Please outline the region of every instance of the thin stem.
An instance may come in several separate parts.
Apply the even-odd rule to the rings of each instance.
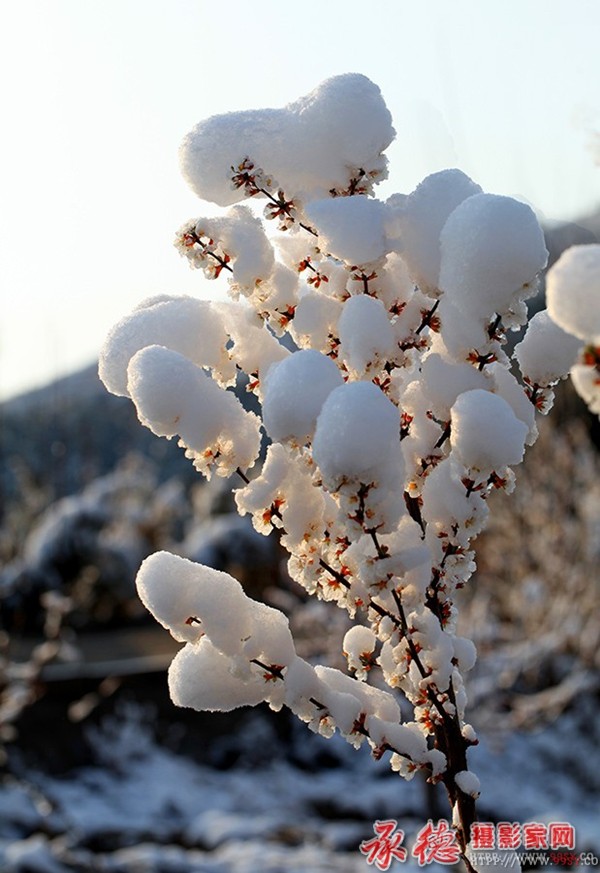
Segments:
[[[350,584],[343,574],[331,567],[323,558],[319,558],[319,565],[329,573],[331,574],[336,581],[344,587],[348,589],[351,587]]]
[[[226,269],[232,273],[233,273],[233,269],[227,261],[226,261],[217,254],[211,251],[207,251],[206,254],[210,256],[217,261],[222,268]]]
[[[258,187],[256,190],[264,195],[293,221],[297,221],[291,214],[289,203],[294,201],[285,201],[285,199],[278,199],[271,194],[266,188]],[[318,233],[311,227],[303,223],[298,221],[299,226],[316,237],[318,237]]]
[[[445,423],[445,425],[442,434],[434,446],[434,449],[438,449],[441,448],[445,441],[450,437],[451,431],[451,422],[449,421]]]
[[[244,482],[245,484],[249,484],[250,480],[246,475],[241,469],[238,465],[235,471],[240,477]]]
[[[433,305],[431,309],[427,311],[424,315],[421,323],[417,329],[415,334],[419,335],[424,329],[430,325],[432,318],[436,311],[439,305],[440,301],[439,298]]]

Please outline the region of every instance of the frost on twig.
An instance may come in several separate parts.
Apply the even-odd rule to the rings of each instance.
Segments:
[[[356,623],[341,641],[350,675],[307,663],[298,657],[284,615],[247,598],[233,578],[160,552],[145,562],[137,579],[141,598],[158,620],[186,645],[172,664],[169,681],[174,702],[198,709],[227,709],[266,701],[275,710],[285,705],[325,736],[337,729],[355,746],[367,741],[378,758],[390,751],[392,767],[408,778],[420,770],[445,785],[464,859],[478,791],[467,753],[477,738],[466,720],[463,675],[475,664],[474,644],[457,634],[456,590],[466,585],[475,568],[473,541],[486,524],[490,491],[514,489],[514,469],[537,436],[535,414],[550,409],[554,384],[568,374],[584,341],[585,347],[574,372],[583,394],[597,395],[600,323],[596,315],[580,323],[565,300],[571,291],[583,307],[590,287],[598,288],[599,259],[592,246],[555,270],[549,289],[550,315],[537,315],[516,352],[521,378],[517,378],[505,350],[506,333],[527,323],[527,302],[548,259],[542,232],[531,208],[510,198],[486,193],[457,168],[432,174],[412,194],[376,199],[373,188],[387,174],[384,152],[396,133],[379,89],[362,75],[336,76],[285,108],[229,113],[203,121],[185,138],[181,152],[183,174],[198,196],[228,209],[221,217],[189,219],[176,234],[177,250],[208,279],[226,282],[231,301],[219,304],[165,295],[148,300],[113,329],[102,353],[99,372],[109,390],[132,397],[142,423],[161,436],[177,437],[200,473],[238,474],[237,506],[265,536],[277,529],[292,578],[310,594],[346,610]],[[240,370],[260,405],[260,417],[244,410],[231,389]],[[412,705],[413,720],[402,723],[395,695],[399,692]],[[269,441],[262,467],[255,469],[262,435]]]

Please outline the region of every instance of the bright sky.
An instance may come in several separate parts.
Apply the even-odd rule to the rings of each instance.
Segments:
[[[158,292],[214,294],[216,288],[191,271],[172,246],[173,233],[185,220],[206,212],[179,177],[177,151],[182,136],[200,119],[219,112],[284,104],[313,89],[323,79],[342,72],[363,72],[381,87],[399,136],[390,149],[391,173],[379,196],[411,191],[425,175],[448,166],[459,166],[487,190],[528,200],[545,219],[573,219],[600,206],[600,168],[594,165],[589,143],[600,126],[599,0],[325,0],[221,0],[0,0],[0,79],[3,84],[0,149],[0,399],[43,383],[94,360],[109,327],[145,297]]]

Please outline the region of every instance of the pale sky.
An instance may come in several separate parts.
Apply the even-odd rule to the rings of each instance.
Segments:
[[[379,196],[411,191],[425,175],[449,166],[459,166],[486,190],[527,200],[545,220],[574,219],[600,207],[600,167],[595,165],[589,143],[600,129],[600,0],[341,0],[221,0],[0,0],[0,80],[3,84],[0,153],[0,399],[45,383],[95,359],[108,329],[143,298],[160,292],[214,295],[217,286],[191,271],[172,246],[173,233],[185,220],[207,212],[179,177],[177,154],[181,138],[197,121],[219,112],[282,105],[313,89],[323,79],[342,72],[362,72],[379,85],[393,117],[398,138],[388,151],[391,178],[379,188]]]

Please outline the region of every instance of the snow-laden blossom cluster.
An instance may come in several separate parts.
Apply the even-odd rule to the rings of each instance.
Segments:
[[[599,293],[599,246],[556,266],[549,287],[550,315],[536,315],[515,353],[520,379],[505,351],[505,333],[523,326],[547,256],[542,231],[529,205],[487,192],[456,168],[429,175],[411,194],[376,199],[374,186],[387,175],[384,151],[396,134],[379,89],[362,75],[336,76],[286,108],[230,113],[201,122],[184,140],[180,157],[185,178],[199,196],[229,210],[219,217],[190,219],[176,233],[176,248],[209,279],[227,280],[231,301],[223,304],[165,295],[146,301],[111,331],[101,356],[100,374],[109,390],[132,398],[142,423],[167,438],[175,436],[204,475],[237,476],[236,504],[264,536],[276,532],[289,554],[289,573],[307,592],[347,610],[357,622],[341,642],[350,674],[312,665],[297,657],[285,616],[249,599],[232,577],[160,552],[143,563],[137,582],[144,603],[184,646],[169,670],[174,702],[199,709],[223,709],[265,701],[276,710],[285,704],[314,729],[327,735],[337,729],[355,746],[367,740],[378,757],[389,751],[393,767],[409,778],[418,770],[446,785],[463,853],[467,847],[475,800],[466,752],[477,740],[466,720],[463,676],[475,663],[474,645],[456,634],[455,595],[475,570],[473,540],[486,524],[490,491],[514,488],[514,469],[537,436],[535,412],[551,408],[553,386],[568,374],[585,342],[584,362],[592,356],[597,381],[600,314],[588,312],[590,287]],[[261,417],[245,410],[231,388],[241,370],[260,405]],[[413,719],[401,721],[396,689],[412,704]],[[268,442],[263,463],[256,469],[263,436]]]

